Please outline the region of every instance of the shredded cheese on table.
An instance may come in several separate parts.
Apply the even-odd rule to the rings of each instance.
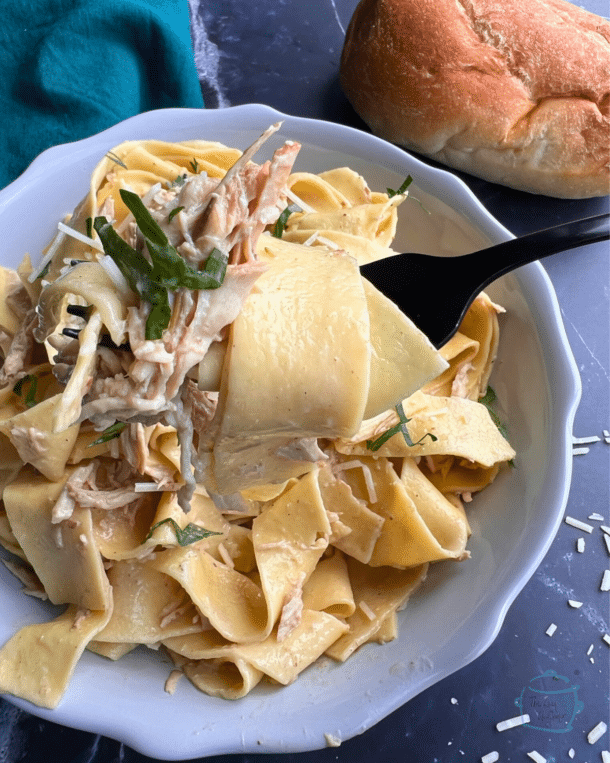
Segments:
[[[591,729],[587,736],[587,740],[590,744],[594,744],[604,735],[607,730],[607,724],[601,720],[595,727]]]
[[[528,714],[524,714],[500,722],[496,724],[496,728],[500,732],[526,724],[530,722],[530,717]]]

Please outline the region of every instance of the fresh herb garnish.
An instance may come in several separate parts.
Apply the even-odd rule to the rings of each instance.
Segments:
[[[485,406],[493,422],[502,436],[508,440],[507,427],[501,420],[491,406],[496,402],[497,398],[496,394],[492,387],[488,385],[484,396],[478,401]],[[514,459],[507,462],[511,469],[515,467]]]
[[[289,216],[295,212],[301,211],[299,207],[295,204],[289,204],[282,212],[278,218],[272,231],[273,237],[281,238],[284,232]]]
[[[399,403],[395,408],[399,417],[399,422],[385,432],[375,440],[367,440],[366,447],[372,451],[377,451],[393,436],[399,432],[402,433],[406,443],[410,448],[421,443],[428,435],[434,442],[438,439],[435,435],[429,432],[425,434],[416,442],[413,441],[407,429],[406,425],[411,419],[406,417],[402,403]]]
[[[103,430],[101,436],[91,443],[86,447],[92,447],[109,441],[113,439],[118,438],[127,425],[127,423],[118,421]]]
[[[21,396],[23,392],[23,387],[27,382],[29,386],[24,398],[24,402],[27,408],[34,407],[37,403],[36,398],[38,379],[34,374],[27,374],[16,382],[13,388],[13,391],[16,395]]]
[[[168,221],[172,221],[175,216],[181,211],[184,209],[184,206],[178,206],[171,210],[168,216]]]
[[[505,424],[500,419],[492,407],[497,399],[496,394],[492,387],[488,385],[484,396],[478,401],[486,407],[493,422],[496,426],[503,437],[507,438],[507,430]]]
[[[40,272],[36,278],[36,280],[38,280],[42,279],[48,274],[50,267],[50,261],[49,261]]]
[[[183,288],[194,289],[217,289],[224,280],[228,259],[225,254],[214,248],[207,259],[203,270],[199,271],[191,268],[170,243],[166,235],[137,194],[121,189],[120,194],[123,201],[134,216],[138,227],[144,237],[151,262],[122,239],[105,217],[95,217],[94,227],[100,238],[106,254],[111,257],[125,278],[131,289],[143,300],[152,306],[146,323],[145,336],[147,340],[160,339],[171,318],[168,290]]]
[[[93,218],[91,217],[87,217],[85,223],[86,231],[86,235],[90,238],[94,237],[93,236]]]
[[[118,155],[111,151],[109,151],[106,155],[106,157],[110,159],[117,164],[125,169],[128,169],[127,165],[122,161]]]
[[[196,158],[194,158],[189,164],[194,174],[198,172],[199,166]]]
[[[175,178],[175,180],[170,184],[170,188],[173,187],[181,187],[186,181],[186,175],[180,175]]]
[[[387,194],[390,198],[396,195],[404,194],[409,186],[413,181],[412,176],[408,175],[402,185],[396,190],[389,188],[386,189]]]
[[[155,529],[166,523],[171,524],[173,528],[179,545],[183,547],[214,535],[221,535],[222,533],[208,530],[200,526],[190,523],[185,528],[181,528],[173,518],[169,517],[154,524],[145,539],[145,541],[151,538]]]

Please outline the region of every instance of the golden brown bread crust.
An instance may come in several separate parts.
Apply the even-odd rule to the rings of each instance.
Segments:
[[[563,0],[361,0],[349,24],[341,60],[340,77],[343,90],[356,110],[375,134],[443,163],[491,181],[527,191],[565,198],[582,198],[610,194],[610,23]]]

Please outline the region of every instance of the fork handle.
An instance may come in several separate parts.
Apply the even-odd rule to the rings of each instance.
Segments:
[[[481,290],[498,277],[520,266],[563,251],[610,239],[610,229],[608,225],[610,213],[604,213],[598,215],[540,230],[493,246],[470,254],[462,255],[457,258],[464,266],[476,268],[481,275]]]

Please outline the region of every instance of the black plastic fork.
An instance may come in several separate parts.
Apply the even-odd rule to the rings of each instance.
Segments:
[[[465,255],[443,257],[413,253],[403,253],[361,266],[361,273],[377,288],[397,305],[428,337],[437,348],[441,347],[455,334],[467,310],[480,292],[499,277],[523,265],[556,253],[610,239],[609,213],[599,215],[545,229]]]

